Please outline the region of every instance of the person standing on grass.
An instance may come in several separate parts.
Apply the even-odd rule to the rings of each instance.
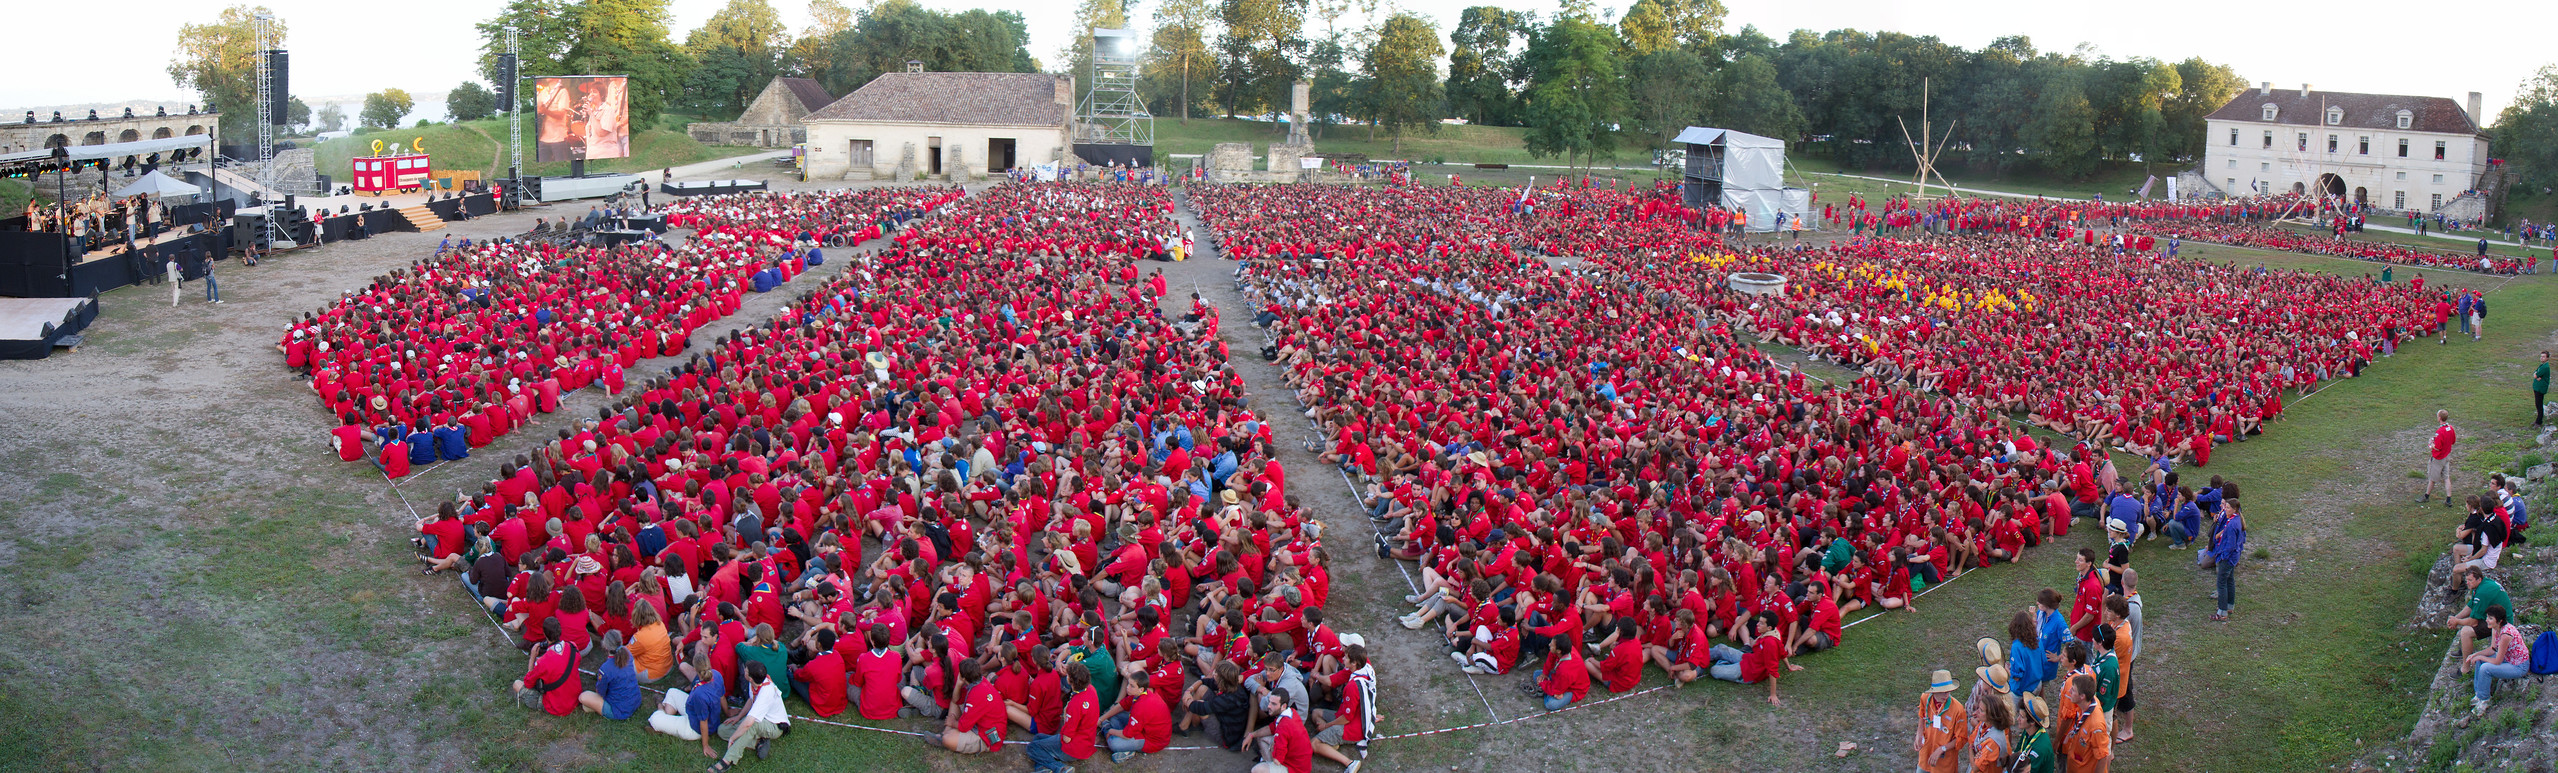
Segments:
[[[2449,421],[2447,410],[2437,410],[2439,425],[2431,440],[2429,448],[2431,455],[2426,468],[2426,486],[2419,500],[2420,504],[2430,501],[2436,484],[2440,483],[2446,507],[2454,507],[2448,457],[2457,442],[2457,430]]]
[[[2215,565],[2217,610],[2210,618],[2215,621],[2227,621],[2235,600],[2234,578],[2236,566],[2244,550],[2247,537],[2241,509],[2236,501],[2225,502],[2223,515],[2215,531],[2210,553]]]
[[[1948,670],[1937,670],[1932,673],[1929,688],[1922,693],[1919,711],[1919,725],[1913,743],[1913,754],[1918,757],[1918,769],[1927,773],[1959,773],[1964,761],[1964,753],[1971,744],[1971,727],[1963,704],[1951,698],[1957,684]]]
[[[2551,380],[2550,352],[2543,349],[2539,354],[2539,359],[2531,385],[2534,397],[2533,427],[2543,426],[2544,420],[2546,397]]]
[[[172,307],[178,306],[181,297],[183,281],[183,269],[175,256],[170,256],[165,263],[165,276],[172,293]]]
[[[2473,341],[2481,340],[2483,333],[2483,324],[2488,312],[2486,300],[2481,293],[2473,299],[2470,305],[2470,317],[2469,324]],[[210,276],[208,268],[208,282]]]

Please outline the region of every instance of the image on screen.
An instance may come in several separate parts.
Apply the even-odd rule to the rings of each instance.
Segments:
[[[627,80],[621,76],[567,76],[534,78],[537,122],[537,162],[556,162],[620,158],[629,156],[628,101]]]

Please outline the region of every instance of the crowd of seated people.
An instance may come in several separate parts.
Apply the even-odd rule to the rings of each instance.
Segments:
[[[1054,771],[1101,753],[1121,758],[1164,750],[1177,728],[1301,772],[1315,756],[1351,765],[1374,720],[1375,674],[1357,637],[1337,634],[1322,614],[1331,592],[1328,554],[1272,451],[1272,428],[1247,404],[1210,306],[1166,307],[1164,278],[1138,267],[1176,228],[1164,189],[1141,183],[1003,183],[903,228],[880,254],[861,256],[774,319],[722,339],[535,451],[498,466],[496,479],[450,504],[421,529],[437,535],[427,559],[456,569],[535,656],[524,681],[528,704],[567,714],[591,691],[612,718],[649,714],[649,726],[724,757],[717,770],[767,752],[793,716],[895,721],[954,753],[986,753],[1022,741],[1035,768]],[[615,698],[626,684],[671,684],[654,707]],[[598,675],[561,679],[582,662]],[[746,226],[744,242],[773,234]]]
[[[340,422],[329,439],[344,460],[372,458],[392,477],[404,476],[414,465],[459,459],[558,405],[563,395],[594,384],[618,395],[626,386],[625,370],[641,359],[679,354],[693,330],[735,312],[748,290],[761,290],[821,259],[809,237],[814,217],[833,220],[823,228],[869,233],[955,195],[955,189],[879,188],[852,194],[829,194],[796,209],[758,210],[750,224],[725,196],[671,204],[672,215],[698,231],[681,247],[655,242],[599,247],[552,241],[447,241],[432,257],[382,276],[288,326],[279,345],[288,366],[309,375],[311,386]]]

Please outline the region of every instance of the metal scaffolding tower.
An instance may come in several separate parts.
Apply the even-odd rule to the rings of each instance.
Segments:
[[[1078,111],[1075,141],[1081,143],[1123,144],[1149,146],[1154,144],[1153,117],[1147,111],[1136,90],[1139,68],[1147,46],[1134,30],[1094,28],[1089,36],[1093,51],[1087,77],[1087,92]]]
[[[256,92],[255,99],[258,142],[251,160],[264,161],[269,159],[273,142],[273,126],[275,117],[272,112],[273,78],[271,52],[280,46],[274,32],[274,16],[265,10],[258,10],[253,17],[256,57]],[[272,164],[269,169],[261,172],[260,182],[273,187]]]

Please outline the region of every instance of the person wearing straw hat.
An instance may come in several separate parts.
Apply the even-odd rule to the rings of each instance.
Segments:
[[[1976,642],[1976,648],[1985,663],[1983,667],[1974,669],[1977,678],[1964,702],[1964,708],[1977,724],[1984,719],[1985,704],[1993,702],[2013,703],[2013,687],[2011,675],[2005,664],[2006,651],[1995,639],[1983,638]]]
[[[1962,752],[1970,745],[1971,730],[1963,706],[1950,697],[1957,684],[1949,671],[1939,669],[1931,673],[1928,688],[1922,693],[1919,711],[1919,722],[1912,749],[1918,760],[1918,769],[1930,773],[1959,773],[1964,760]]]
[[[2026,773],[2054,773],[2057,759],[2048,729],[2050,710],[2040,696],[2029,693],[2019,696],[2018,725],[2016,731],[2019,739],[2013,746],[2014,753],[2010,770],[2020,770]]]

